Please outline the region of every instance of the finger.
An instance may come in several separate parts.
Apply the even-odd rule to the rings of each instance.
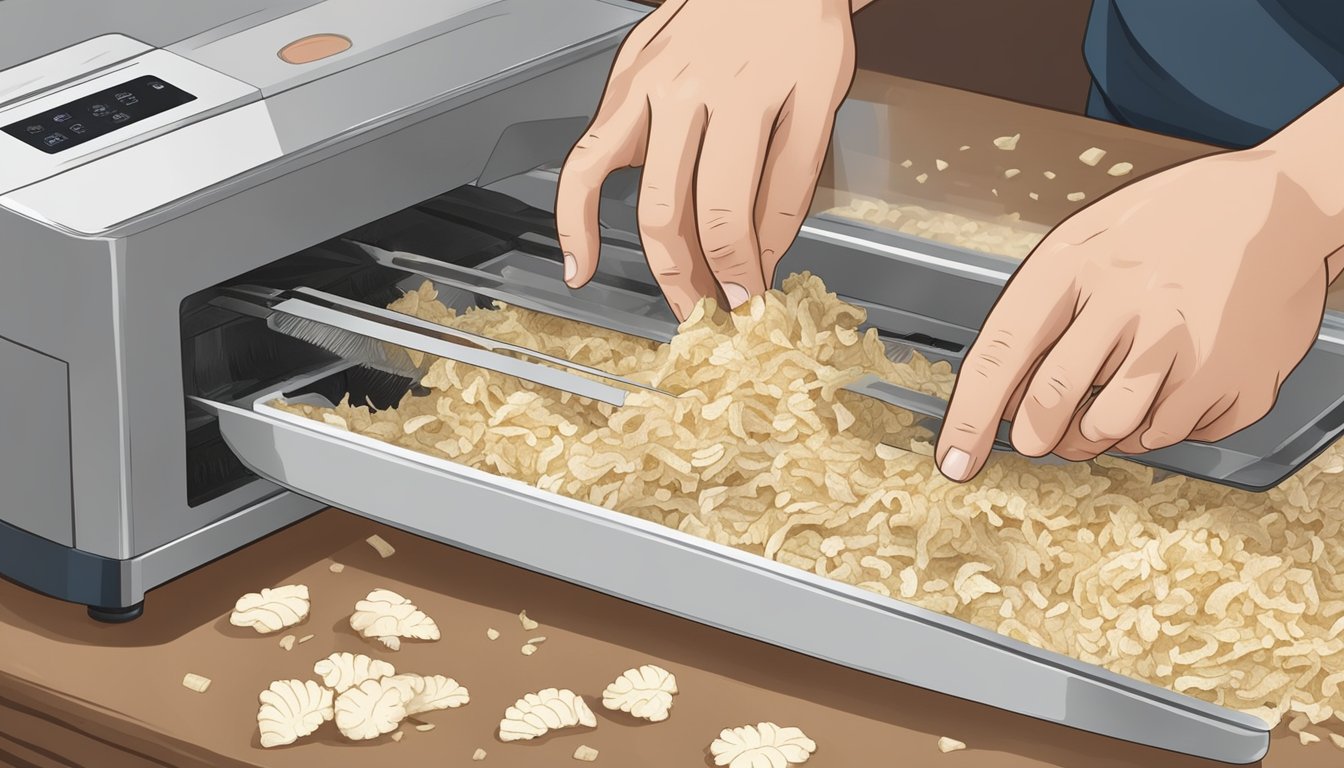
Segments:
[[[1096,442],[1088,439],[1081,433],[1080,425],[1086,410],[1085,406],[1073,415],[1068,428],[1053,452],[1057,456],[1066,460],[1076,462],[1089,461],[1113,449],[1116,445],[1114,441]]]
[[[1080,425],[1081,433],[1093,442],[1121,441],[1142,425],[1167,385],[1177,358],[1177,349],[1167,334],[1151,342],[1141,337],[1137,339],[1114,376],[1104,386],[1088,409]]]
[[[1171,446],[1190,438],[1192,434],[1202,423],[1206,425],[1219,420],[1235,407],[1238,397],[1236,393],[1223,395],[1195,382],[1187,382],[1185,386],[1181,387],[1162,399],[1154,410],[1151,422],[1136,435],[1125,441],[1126,453],[1141,453]]]
[[[1114,447],[1118,452],[1131,455],[1139,455],[1151,450],[1142,444],[1142,436],[1151,428],[1155,414],[1160,405],[1160,397],[1159,402],[1147,416],[1137,429],[1128,436],[1117,442]]]
[[[1022,402],[1026,395],[1028,387],[1030,383],[1040,369],[1040,365],[1044,362],[1044,358],[1039,358],[1031,368],[1018,386],[1009,400],[1004,412],[1009,418],[1018,412]]]
[[[984,464],[1009,400],[1038,360],[1063,331],[1072,316],[1074,296],[1065,283],[1048,271],[1037,271],[1024,264],[1010,281],[962,364],[939,438],[936,457],[940,470],[953,481],[963,482],[975,476]]]
[[[696,233],[693,188],[696,163],[706,122],[706,109],[702,106],[674,104],[669,106],[654,105],[650,111],[650,130],[637,207],[640,237],[649,266],[678,320],[684,321],[700,298],[717,297],[717,284],[700,250]]]
[[[1277,383],[1271,390],[1257,395],[1244,392],[1226,396],[1211,408],[1189,434],[1188,439],[1210,442],[1216,442],[1227,438],[1256,423],[1271,411],[1275,404],[1278,394]]]
[[[1088,439],[1081,433],[1081,421],[1104,387],[1116,374],[1131,350],[1132,340],[1130,332],[1126,330],[1100,370],[1091,387],[1088,395],[1077,409],[1064,436],[1054,451],[1055,455],[1070,461],[1088,461],[1119,446],[1117,441],[1110,440],[1099,442]]]
[[[1040,457],[1052,452],[1064,436],[1081,404],[1089,395],[1103,365],[1111,355],[1117,343],[1114,333],[1110,333],[1105,325],[1085,313],[1076,318],[1046,355],[1038,372],[1031,379],[1020,407],[1013,417],[1012,439],[1015,450],[1027,456]]]
[[[601,189],[606,178],[617,169],[630,166],[637,161],[635,154],[646,130],[647,120],[646,102],[642,99],[629,99],[616,103],[605,99],[597,117],[567,156],[559,177],[555,207],[558,239],[564,256],[564,279],[572,288],[580,287],[590,280],[596,269],[600,248],[599,210]]]
[[[779,262],[796,237],[810,208],[828,149],[835,120],[835,108],[823,94],[799,96],[796,92],[789,97],[782,109],[766,156],[755,213],[763,277],[766,288],[773,286],[775,272]]]
[[[770,133],[779,109],[743,109],[710,115],[699,160],[695,186],[696,212],[700,245],[731,309],[766,291],[754,215]]]

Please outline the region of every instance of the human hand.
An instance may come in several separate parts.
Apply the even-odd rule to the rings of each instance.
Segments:
[[[811,202],[839,105],[852,82],[855,64],[849,0],[670,0],[634,27],[618,52],[596,118],[567,158],[561,173],[555,210],[566,283],[577,289],[592,279],[599,257],[598,207],[602,182],[617,168],[643,166],[638,206],[640,237],[651,269],[676,316],[683,321],[702,297],[714,297],[735,307],[770,288],[777,263],[798,233]]]
[[[1344,265],[1344,258],[1330,258],[1342,244],[1338,212],[1322,210],[1315,192],[1293,181],[1319,172],[1297,173],[1289,154],[1261,148],[1203,158],[1138,181],[1080,211],[1051,232],[1013,276],[962,366],[935,453],[941,471],[956,482],[970,479],[984,467],[999,420],[1011,419],[1013,448],[1035,458],[1052,452],[1068,460],[1087,460],[1114,448],[1134,455],[1187,440],[1218,441],[1250,425],[1270,411],[1284,380],[1311,348],[1322,320],[1327,287]]]

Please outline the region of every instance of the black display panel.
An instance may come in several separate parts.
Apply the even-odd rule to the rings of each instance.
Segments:
[[[154,76],[143,76],[127,83],[92,94],[50,110],[0,128],[5,133],[47,154],[58,153],[195,100],[194,96]]]

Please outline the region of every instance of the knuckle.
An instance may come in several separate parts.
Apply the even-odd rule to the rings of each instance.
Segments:
[[[641,194],[637,209],[639,228],[646,236],[661,239],[680,235],[680,216],[674,203],[662,197],[645,194]]]
[[[732,262],[745,258],[751,253],[754,234],[751,223],[747,218],[723,209],[710,210],[700,218],[699,235],[706,258],[712,262]]]
[[[1005,328],[996,328],[989,331],[975,342],[968,358],[975,362],[977,366],[987,369],[999,369],[1018,348],[1020,342],[1013,332]]]
[[[945,428],[950,430],[954,434],[977,438],[982,434],[983,430],[979,425],[965,421],[947,422]]]
[[[668,259],[649,257],[648,262],[650,269],[654,276],[662,282],[676,279],[681,277],[686,274],[686,270],[678,263],[674,260]]]
[[[988,379],[997,376],[1002,368],[1005,359],[1000,351],[988,349],[978,349],[971,352],[964,365],[968,372],[980,377]]]
[[[1078,379],[1066,366],[1052,365],[1036,375],[1028,389],[1028,395],[1034,406],[1047,410],[1052,410],[1070,405],[1070,398],[1080,394]]]
[[[590,133],[578,142],[571,151],[562,169],[562,175],[569,171],[571,178],[575,176],[585,178],[590,177],[602,170],[610,163],[605,143],[595,134]]]

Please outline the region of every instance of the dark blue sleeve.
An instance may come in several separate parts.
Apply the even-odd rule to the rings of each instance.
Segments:
[[[1095,83],[1088,104],[1089,114],[1140,128],[1229,147],[1254,146],[1337,89],[1344,80],[1344,1],[1323,0],[1095,0],[1084,43],[1085,57]]]

